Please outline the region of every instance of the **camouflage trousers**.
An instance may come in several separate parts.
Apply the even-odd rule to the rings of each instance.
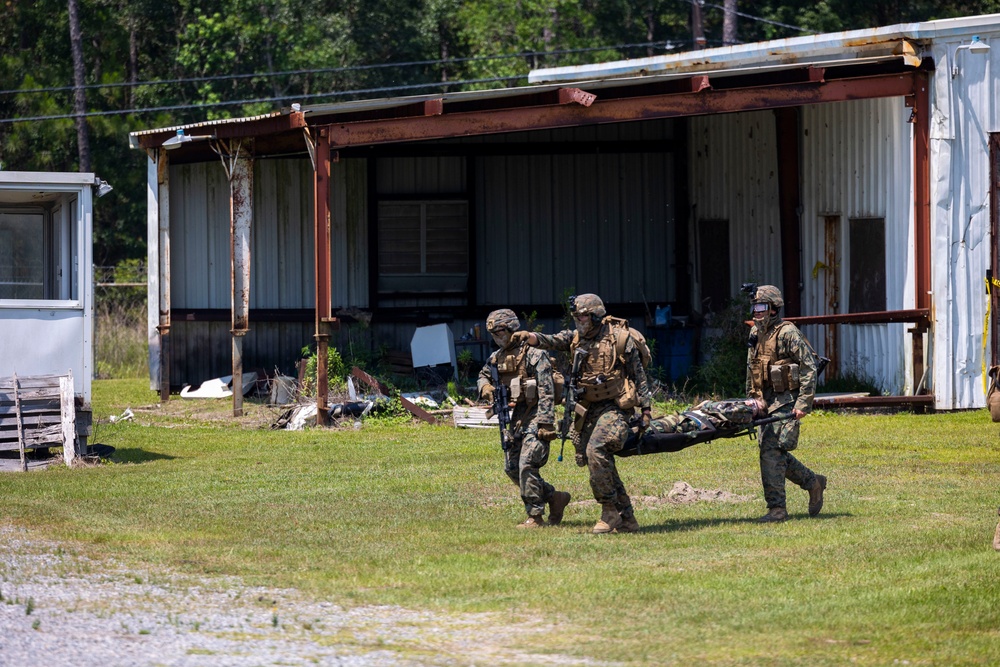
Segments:
[[[811,489],[816,479],[815,473],[789,453],[797,447],[800,423],[791,416],[792,410],[790,406],[781,408],[769,416],[788,417],[788,420],[775,422],[761,426],[759,430],[760,468],[765,500],[768,508],[786,507],[785,480],[787,479],[805,490]]]
[[[577,451],[586,454],[591,486],[595,500],[602,504],[612,503],[625,517],[632,516],[632,504],[616,468],[614,453],[621,450],[629,434],[627,415],[615,405],[614,401],[605,401],[590,406],[581,428]]]
[[[538,439],[536,434],[537,424],[532,423],[520,436],[516,436],[512,445],[505,453],[505,473],[519,488],[526,512],[530,516],[536,516],[543,513],[546,504],[550,501],[555,490],[553,486],[542,478],[540,470],[547,462],[550,449],[549,444]]]

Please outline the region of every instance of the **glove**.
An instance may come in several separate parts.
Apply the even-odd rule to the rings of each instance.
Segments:
[[[525,331],[516,331],[511,335],[511,339],[512,343],[521,344],[523,343],[528,344],[531,336],[531,332]]]
[[[585,453],[579,453],[579,452],[575,454],[575,462],[578,467],[587,467],[588,463],[587,457]]]
[[[537,435],[538,439],[546,443],[550,442],[558,437],[558,433],[555,429],[553,424],[538,424]]]
[[[487,403],[492,404],[494,401],[494,395],[495,389],[491,384],[486,384],[481,388],[480,393],[481,396]]]
[[[649,409],[647,409],[642,411],[642,424],[641,428],[643,431],[649,428],[651,423],[651,413]]]

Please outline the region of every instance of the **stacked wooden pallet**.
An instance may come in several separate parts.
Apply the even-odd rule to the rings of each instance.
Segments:
[[[57,375],[33,376],[0,378],[0,451],[19,451],[22,471],[28,468],[26,453],[30,450],[62,446],[65,462],[70,465],[76,457],[76,414],[72,373],[63,376]]]

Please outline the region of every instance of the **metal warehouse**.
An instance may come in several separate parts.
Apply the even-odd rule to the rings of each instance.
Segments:
[[[535,314],[548,331],[557,330],[566,294],[600,293],[611,312],[641,323],[650,305],[670,305],[674,315],[693,318],[736,296],[743,281],[776,284],[786,296],[785,315],[801,326],[836,374],[859,368],[882,384],[885,394],[867,403],[914,403],[945,410],[984,406],[986,365],[998,363],[997,305],[991,289],[997,269],[996,214],[1000,144],[1000,102],[992,71],[1000,14],[771,41],[626,61],[532,72],[525,88],[295,106],[268,115],[132,132],[132,145],[148,152],[149,321],[151,386],[166,394],[174,387],[250,367],[287,367],[305,344],[316,343],[323,359],[328,345],[375,344],[404,348],[417,325],[446,322],[458,337],[497,306]]]

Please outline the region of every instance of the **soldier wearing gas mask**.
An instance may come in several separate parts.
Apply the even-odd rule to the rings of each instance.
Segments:
[[[786,478],[809,492],[808,514],[815,517],[822,508],[827,478],[816,474],[790,454],[797,447],[800,421],[812,408],[817,376],[817,359],[810,345],[795,325],[781,319],[780,311],[784,304],[780,289],[765,284],[757,288],[752,297],[753,326],[748,343],[746,388],[748,397],[764,400],[769,416],[779,416],[785,419],[761,426],[758,437],[761,476],[768,513],[756,520],[762,523],[783,521],[787,519],[785,488]]]
[[[578,377],[574,378],[577,391],[577,407],[574,425],[577,465],[588,467],[591,487],[595,498],[602,508],[601,516],[593,528],[593,533],[632,532],[639,529],[632,504],[616,468],[614,453],[621,450],[630,433],[630,420],[637,409],[641,409],[644,428],[649,426],[652,399],[643,365],[642,350],[624,320],[608,316],[602,300],[594,293],[571,297],[570,311],[574,319],[575,330],[566,330],[550,335],[526,332],[515,332],[514,338],[545,349],[569,351],[572,358],[578,349],[584,352]]]
[[[490,366],[495,366],[500,380],[505,386],[513,408],[511,415],[511,445],[505,452],[505,473],[519,487],[527,518],[518,528],[533,528],[545,526],[544,514],[545,506],[549,506],[549,523],[555,525],[561,522],[565,508],[572,498],[569,493],[555,490],[553,486],[542,478],[540,470],[548,460],[551,442],[556,436],[554,420],[555,386],[553,369],[547,353],[511,339],[521,325],[516,315],[511,309],[499,309],[490,313],[486,323],[487,329],[499,349],[492,354],[481,371],[477,383],[481,398],[492,404],[497,389],[494,385]]]

